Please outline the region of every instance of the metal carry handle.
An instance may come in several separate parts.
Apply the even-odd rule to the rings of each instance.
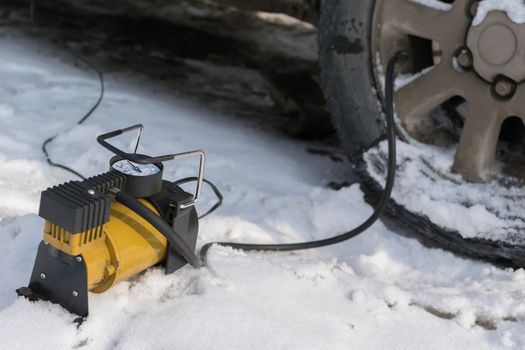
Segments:
[[[197,150],[174,154],[170,154],[156,157],[152,157],[138,154],[136,154],[144,128],[142,124],[136,124],[136,125],[106,133],[98,136],[97,141],[100,145],[124,159],[140,164],[144,164],[159,163],[172,160],[189,157],[198,156],[200,160],[199,163],[199,171],[195,194],[192,201],[182,204],[180,207],[184,209],[195,205],[199,199],[201,194],[202,185],[204,177],[205,159],[205,152],[201,150]],[[139,130],[137,141],[135,146],[134,153],[128,153],[108,143],[106,140],[137,129]]]
[[[195,205],[200,198],[204,176],[205,160],[205,155],[204,151],[200,150],[195,150],[172,155],[174,160],[175,159],[183,158],[187,157],[198,156],[200,160],[199,161],[199,170],[195,193],[192,201],[179,205],[182,209],[190,207]]]

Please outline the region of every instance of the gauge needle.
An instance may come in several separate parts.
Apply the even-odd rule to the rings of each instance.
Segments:
[[[128,160],[127,161],[134,170],[141,173],[142,172],[139,167],[134,165]]]

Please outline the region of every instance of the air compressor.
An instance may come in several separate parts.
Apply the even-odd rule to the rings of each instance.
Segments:
[[[43,240],[39,245],[35,262],[28,287],[18,288],[17,293],[31,300],[49,300],[82,317],[88,316],[88,292],[102,293],[118,282],[126,279],[155,265],[163,264],[166,272],[171,274],[189,262],[197,268],[201,263],[194,253],[198,231],[198,217],[195,205],[200,196],[204,175],[205,155],[202,150],[152,157],[136,153],[143,129],[141,124],[100,135],[96,141],[116,155],[111,158],[108,172],[80,181],[73,181],[49,188],[42,192],[39,211],[39,216],[45,220]],[[163,179],[163,162],[183,157],[199,157],[199,169],[195,193],[190,194],[174,183]],[[128,153],[110,144],[106,140],[133,130],[139,130],[134,153]]]
[[[47,300],[58,304],[71,312],[84,318],[88,316],[88,292],[102,293],[115,284],[156,265],[163,265],[166,273],[172,273],[189,263],[194,268],[205,266],[207,252],[214,244],[249,251],[263,251],[284,252],[318,248],[346,241],[363,233],[379,219],[388,204],[395,180],[396,166],[396,141],[393,96],[394,88],[395,68],[398,62],[405,62],[408,57],[407,52],[399,51],[388,62],[385,77],[385,109],[388,150],[387,174],[385,187],[371,215],[358,226],[344,233],[320,240],[294,243],[270,244],[257,244],[233,242],[210,242],[203,245],[199,256],[195,254],[199,222],[199,218],[195,206],[200,196],[203,182],[208,183],[220,200],[205,215],[216,209],[222,202],[222,196],[216,186],[204,178],[205,153],[200,150],[154,157],[136,153],[144,127],[139,124],[97,136],[97,142],[115,155],[110,159],[108,172],[80,181],[73,181],[49,188],[42,193],[39,214],[45,221],[43,239],[39,246],[34,266],[28,286],[17,289],[18,294],[30,300]],[[199,169],[197,177],[170,182],[163,179],[163,163],[185,157],[199,157]],[[127,153],[111,144],[106,140],[138,129],[137,141],[133,153]],[[50,137],[44,144],[43,149],[50,164],[80,175],[67,166],[52,162],[45,149],[45,145],[55,137]],[[178,185],[196,180],[196,188],[193,194],[187,192]],[[81,121],[92,113],[93,109]]]

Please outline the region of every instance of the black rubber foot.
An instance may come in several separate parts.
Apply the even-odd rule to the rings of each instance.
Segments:
[[[21,287],[15,290],[19,297],[20,296],[25,298],[31,301],[47,300],[47,299],[40,295],[34,292],[31,288],[27,287]]]

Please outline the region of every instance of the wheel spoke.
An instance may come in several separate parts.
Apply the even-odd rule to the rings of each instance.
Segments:
[[[515,116],[521,118],[524,124],[525,124],[525,84],[517,84],[516,91],[514,97],[509,101],[505,103],[507,111],[507,116]]]
[[[489,96],[484,97],[479,95],[477,100],[469,100],[474,102],[469,104],[469,112],[464,125],[459,143],[456,152],[453,170],[462,174],[469,181],[475,181],[486,180],[489,174],[496,162],[495,156],[501,125],[504,119],[502,112]]]
[[[392,26],[402,31],[416,36],[439,41],[444,38],[444,23],[449,24],[449,11],[444,11],[436,9],[408,0],[384,0],[383,23],[386,26]]]
[[[454,78],[455,73],[446,66],[446,62],[442,62],[410,83],[404,86],[397,91],[395,96],[396,106],[396,111],[398,116],[409,133],[417,134],[426,123],[430,117],[429,113],[436,107],[450,98],[458,94],[459,85],[451,84]]]

